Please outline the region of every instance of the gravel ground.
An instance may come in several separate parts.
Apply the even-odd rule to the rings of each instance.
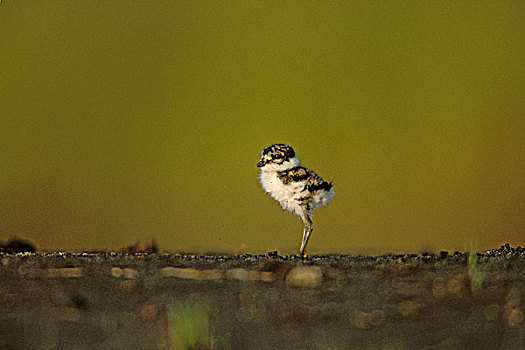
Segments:
[[[303,259],[296,256],[281,256],[276,252],[260,255],[109,253],[0,253],[0,349],[210,349],[516,349],[525,349],[524,297],[525,285],[525,248],[511,248],[508,244],[482,254],[441,252],[437,254],[368,256],[324,255]]]

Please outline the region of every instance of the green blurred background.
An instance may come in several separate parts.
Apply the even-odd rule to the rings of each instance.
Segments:
[[[281,209],[260,187],[256,165],[261,148],[276,141],[293,145],[302,163],[335,183],[336,195],[331,204],[316,211],[309,253],[363,253],[463,250],[473,241],[482,250],[506,243],[525,245],[525,1],[342,1],[338,2],[254,1],[51,1],[3,0],[0,4],[0,241],[16,235],[34,241],[41,250],[115,249],[136,241],[155,237],[163,251],[264,252],[275,249],[287,254],[297,252],[302,234],[302,221]]]

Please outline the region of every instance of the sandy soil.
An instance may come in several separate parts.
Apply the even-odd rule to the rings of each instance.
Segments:
[[[0,349],[162,349],[166,348],[221,349],[525,349],[524,297],[525,285],[525,249],[506,246],[482,254],[446,253],[415,255],[359,256],[314,256],[304,259],[293,256],[281,256],[275,252],[264,255],[229,255],[78,253],[18,254],[0,253]]]

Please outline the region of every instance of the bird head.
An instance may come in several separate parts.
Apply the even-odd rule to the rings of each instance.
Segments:
[[[291,146],[284,144],[274,144],[264,148],[261,153],[261,158],[256,166],[262,168],[262,170],[268,170],[281,171],[292,168],[298,166],[299,162],[298,158],[295,156],[295,152]]]

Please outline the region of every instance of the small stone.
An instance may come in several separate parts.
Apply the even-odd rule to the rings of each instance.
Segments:
[[[514,327],[520,325],[523,321],[524,317],[523,312],[520,308],[511,308],[513,309],[508,309],[505,313],[505,318],[509,326]]]
[[[122,277],[123,273],[122,269],[118,267],[112,267],[110,272],[111,272],[112,277],[117,278],[118,278]]]
[[[322,281],[322,271],[320,267],[316,266],[299,266],[290,270],[286,276],[286,281],[287,285],[297,287],[317,287],[321,285]]]
[[[200,271],[195,269],[189,268],[187,268],[165,267],[161,269],[161,273],[163,277],[173,277],[185,279],[201,279],[199,278],[200,274]]]
[[[157,314],[156,310],[154,305],[150,303],[146,303],[141,307],[140,312],[140,316],[142,319],[147,321],[153,319]]]
[[[260,280],[268,282],[273,281],[277,278],[275,278],[275,273],[270,271],[261,271],[260,276]]]

